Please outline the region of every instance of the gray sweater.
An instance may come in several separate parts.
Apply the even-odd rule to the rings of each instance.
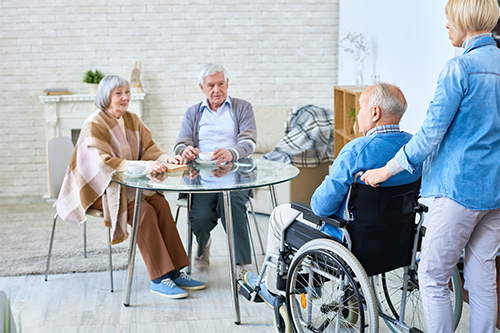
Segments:
[[[237,143],[232,147],[223,147],[230,151],[233,156],[233,160],[248,157],[254,152],[257,138],[257,133],[255,120],[252,105],[248,102],[244,100],[235,98],[231,98],[232,107],[230,112],[235,120],[235,135]],[[202,115],[201,109],[202,101],[188,108],[185,114],[174,148],[174,153],[180,155],[186,147],[190,145],[194,147],[198,147],[199,137],[199,122]]]

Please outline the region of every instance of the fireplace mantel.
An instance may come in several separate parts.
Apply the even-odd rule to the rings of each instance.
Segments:
[[[95,95],[89,94],[75,94],[71,95],[49,96],[40,96],[39,99],[44,105],[44,112],[46,127],[46,141],[59,136],[68,136],[74,139],[74,130],[79,131],[86,118],[96,109],[94,103]],[[131,100],[129,104],[129,111],[136,113],[140,117],[142,117],[143,111],[143,101],[145,97],[145,93],[136,93],[131,95]]]

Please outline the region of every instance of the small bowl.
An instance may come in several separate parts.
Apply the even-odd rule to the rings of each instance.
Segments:
[[[198,156],[199,156],[200,160],[205,161],[210,161],[212,160],[213,152],[200,152]]]
[[[131,164],[127,165],[127,171],[131,174],[138,174],[143,173],[146,169],[146,168],[145,164],[140,163],[142,164],[137,163],[139,164]]]

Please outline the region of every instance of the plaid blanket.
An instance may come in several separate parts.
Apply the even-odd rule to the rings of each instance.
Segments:
[[[312,105],[306,105],[291,112],[286,124],[285,135],[271,152],[265,155],[263,158],[288,163],[300,167],[314,167],[323,162],[334,160],[333,141],[334,132],[333,123],[333,111]]]
[[[111,180],[112,173],[116,170],[124,170],[128,160],[157,160],[163,153],[152,139],[150,130],[146,126],[134,113],[127,112],[122,116],[125,124],[126,136],[121,129],[116,118],[105,111],[97,110],[87,118],[83,126],[64,179],[61,190],[55,205],[59,215],[64,221],[79,223],[86,221],[85,212],[98,198],[102,197],[104,221],[105,225],[112,228],[112,244],[117,244],[127,239],[127,210],[128,200],[126,191],[122,191],[121,186]]]

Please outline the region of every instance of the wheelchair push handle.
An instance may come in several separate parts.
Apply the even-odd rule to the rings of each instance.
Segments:
[[[364,171],[359,171],[355,173],[354,176],[353,183],[356,183],[360,177],[364,174]]]

